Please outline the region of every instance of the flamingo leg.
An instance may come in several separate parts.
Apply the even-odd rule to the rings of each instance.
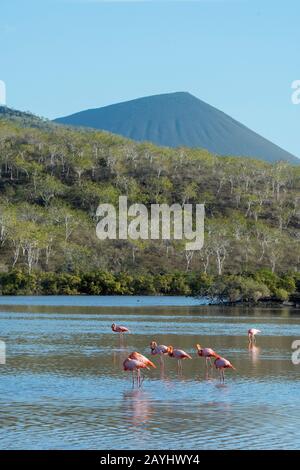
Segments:
[[[122,348],[124,347],[124,342],[123,335],[121,332],[119,335],[119,347]]]
[[[140,369],[137,370],[138,381],[138,385],[140,388],[141,384],[141,380]]]
[[[164,379],[164,373],[165,369],[164,366],[164,362],[163,362],[161,367],[160,370],[160,375],[161,379]]]

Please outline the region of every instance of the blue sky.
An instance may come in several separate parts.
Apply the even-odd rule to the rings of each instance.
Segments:
[[[0,13],[0,78],[7,83],[7,105],[51,118],[93,107],[97,107],[142,96],[175,91],[187,91],[222,110],[289,151],[300,157],[300,140],[299,135],[300,107],[291,103],[291,83],[300,77],[300,2],[296,0],[197,0],[191,1],[167,0],[163,1],[149,0],[122,1],[108,0],[1,0]]]

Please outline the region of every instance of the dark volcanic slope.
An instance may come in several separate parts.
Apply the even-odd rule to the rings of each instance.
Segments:
[[[159,145],[174,147],[183,146],[204,148],[219,155],[226,155],[254,157],[269,161],[285,160],[294,163],[300,163],[299,159],[257,134],[229,116],[186,92],[178,92],[141,98],[96,109],[87,110],[68,116],[56,119],[55,122],[69,125],[82,126],[106,130],[139,141],[149,141]]]

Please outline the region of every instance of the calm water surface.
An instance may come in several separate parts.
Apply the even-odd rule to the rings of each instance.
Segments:
[[[246,309],[242,310],[195,304],[194,300],[182,298],[160,298],[42,297],[1,297],[0,302],[0,339],[7,344],[7,365],[0,365],[0,449],[225,449],[300,449],[300,365],[293,365],[291,358],[293,341],[300,338],[300,310]],[[148,343],[153,339],[160,343],[182,348],[193,355],[193,360],[184,361],[182,374],[178,376],[176,360],[169,358],[165,359],[165,369],[161,370],[156,357],[157,370],[146,371],[142,389],[132,388],[131,376],[122,371],[122,363],[130,351],[136,350],[149,355]],[[196,342],[213,348],[232,361],[238,371],[226,371],[226,385],[220,385],[217,372],[206,374],[204,361],[195,354]],[[113,320],[125,324],[133,331],[122,341],[109,329]],[[264,331],[258,339],[256,348],[249,351],[246,333],[251,325]]]

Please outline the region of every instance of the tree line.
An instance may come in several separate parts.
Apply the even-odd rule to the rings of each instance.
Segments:
[[[19,269],[15,269],[7,273],[0,273],[0,295],[178,295],[206,297],[210,302],[255,302],[259,300],[288,301],[295,292],[300,289],[300,273],[290,273],[278,275],[266,269],[259,270],[254,273],[244,273],[240,275],[208,275],[201,272],[177,272],[161,274],[143,274],[123,272],[115,273],[107,271],[97,271],[85,273],[71,273],[35,272],[30,274]]]

